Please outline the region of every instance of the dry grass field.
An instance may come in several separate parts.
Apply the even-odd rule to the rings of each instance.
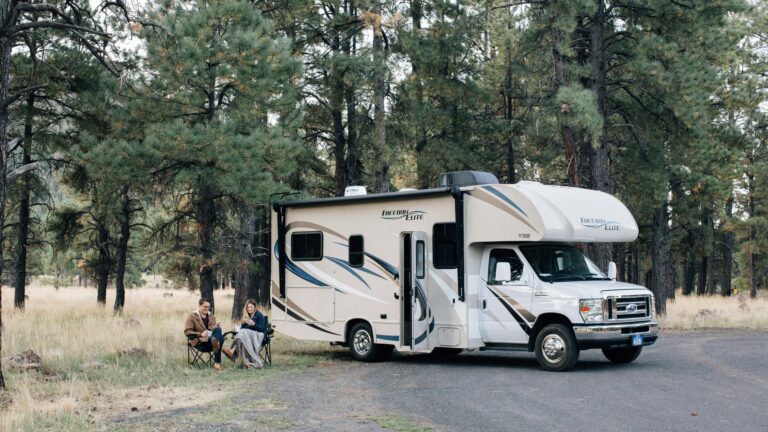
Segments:
[[[8,391],[0,394],[0,432],[26,430],[45,430],[68,431],[102,430],[111,420],[143,412],[155,412],[192,406],[224,405],[233,393],[255,385],[267,377],[312,366],[324,360],[340,356],[343,349],[330,347],[325,343],[300,342],[280,335],[273,346],[274,366],[258,371],[236,369],[225,359],[223,373],[188,367],[182,329],[185,315],[196,308],[197,294],[182,290],[147,288],[128,290],[124,315],[115,317],[110,308],[114,293],[110,289],[107,308],[98,308],[95,303],[96,291],[92,288],[63,287],[58,290],[34,283],[28,290],[29,298],[25,312],[15,311],[12,306],[12,289],[3,288],[3,362]],[[677,301],[669,303],[667,316],[660,320],[663,329],[728,328],[768,329],[768,298],[683,297],[678,295]],[[8,356],[29,348],[42,357],[43,371],[36,373],[19,373],[7,367]],[[229,316],[233,294],[231,290],[216,291],[216,303],[220,322]],[[143,349],[145,353],[122,353],[133,348]]]
[[[339,355],[341,348],[332,348],[326,343],[301,342],[279,335],[273,346],[273,366],[260,370],[239,370],[224,357],[224,372],[216,373],[209,369],[198,369],[187,366],[183,325],[186,314],[196,309],[198,295],[187,291],[146,288],[128,290],[123,316],[114,316],[110,305],[114,300],[114,291],[109,291],[107,308],[96,307],[96,291],[92,288],[63,287],[58,290],[34,283],[29,289],[26,309],[23,313],[13,309],[13,291],[3,287],[3,369],[8,391],[0,394],[0,432],[43,430],[70,431],[99,430],[112,419],[144,411],[155,412],[189,406],[219,404],[240,387],[251,386],[269,376],[311,366],[322,360]],[[8,357],[29,347],[42,358],[42,371],[35,373],[16,372],[7,366]],[[216,291],[217,315],[225,331],[231,329],[228,320],[233,294],[232,290]],[[137,353],[122,353],[138,347]]]
[[[750,299],[747,293],[729,297],[713,296],[683,296],[678,292],[675,300],[667,302],[667,315],[659,319],[661,329],[675,329],[686,330],[706,328],[715,328],[726,329],[730,328],[747,329],[768,329],[768,296],[759,294],[757,299]]]

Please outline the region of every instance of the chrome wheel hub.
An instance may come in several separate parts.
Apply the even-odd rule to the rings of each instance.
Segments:
[[[564,340],[560,335],[554,334],[550,334],[543,339],[541,351],[545,360],[550,363],[557,363],[561,361],[565,355],[566,351],[566,345]]]
[[[364,330],[360,330],[355,333],[353,340],[353,345],[355,350],[359,355],[363,356],[367,355],[371,348],[372,343],[370,334]]]

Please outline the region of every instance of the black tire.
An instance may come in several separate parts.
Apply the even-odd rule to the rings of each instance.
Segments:
[[[561,324],[550,324],[543,328],[538,334],[535,341],[535,352],[536,358],[542,368],[551,371],[566,371],[574,367],[579,357],[579,350],[577,342],[571,328]]]
[[[461,353],[463,349],[456,348],[442,347],[438,347],[433,349],[431,355],[440,357],[444,357],[455,356]]]
[[[638,358],[642,350],[642,346],[638,346],[636,347],[606,348],[603,348],[602,351],[605,357],[612,362],[622,364],[630,363]]]
[[[365,323],[357,323],[351,328],[348,339],[348,342],[351,354],[356,360],[366,362],[373,362],[383,360],[391,354],[394,347],[390,345],[375,344],[372,330],[369,324]]]

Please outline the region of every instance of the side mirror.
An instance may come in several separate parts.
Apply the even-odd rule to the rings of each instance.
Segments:
[[[607,274],[608,278],[615,281],[616,280],[617,272],[617,267],[615,262],[611,261],[608,265],[608,269]]]
[[[507,281],[511,281],[511,267],[509,262],[500,261],[496,263],[495,273],[494,280],[500,282]]]

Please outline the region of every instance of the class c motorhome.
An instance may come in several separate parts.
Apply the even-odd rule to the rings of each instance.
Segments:
[[[580,350],[598,348],[613,362],[627,363],[636,359],[643,347],[654,343],[658,336],[652,293],[644,287],[615,281],[615,265],[610,265],[608,275],[591,262],[575,244],[593,242],[631,242],[639,232],[633,216],[619,200],[603,192],[524,181],[514,184],[499,184],[491,174],[471,172],[445,173],[436,189],[321,199],[275,202],[271,220],[272,239],[271,280],[272,323],[277,331],[299,339],[327,341],[348,346],[354,358],[365,361],[381,360],[393,351],[452,354],[467,350],[518,350],[534,352],[544,370],[566,371],[576,364]]]

